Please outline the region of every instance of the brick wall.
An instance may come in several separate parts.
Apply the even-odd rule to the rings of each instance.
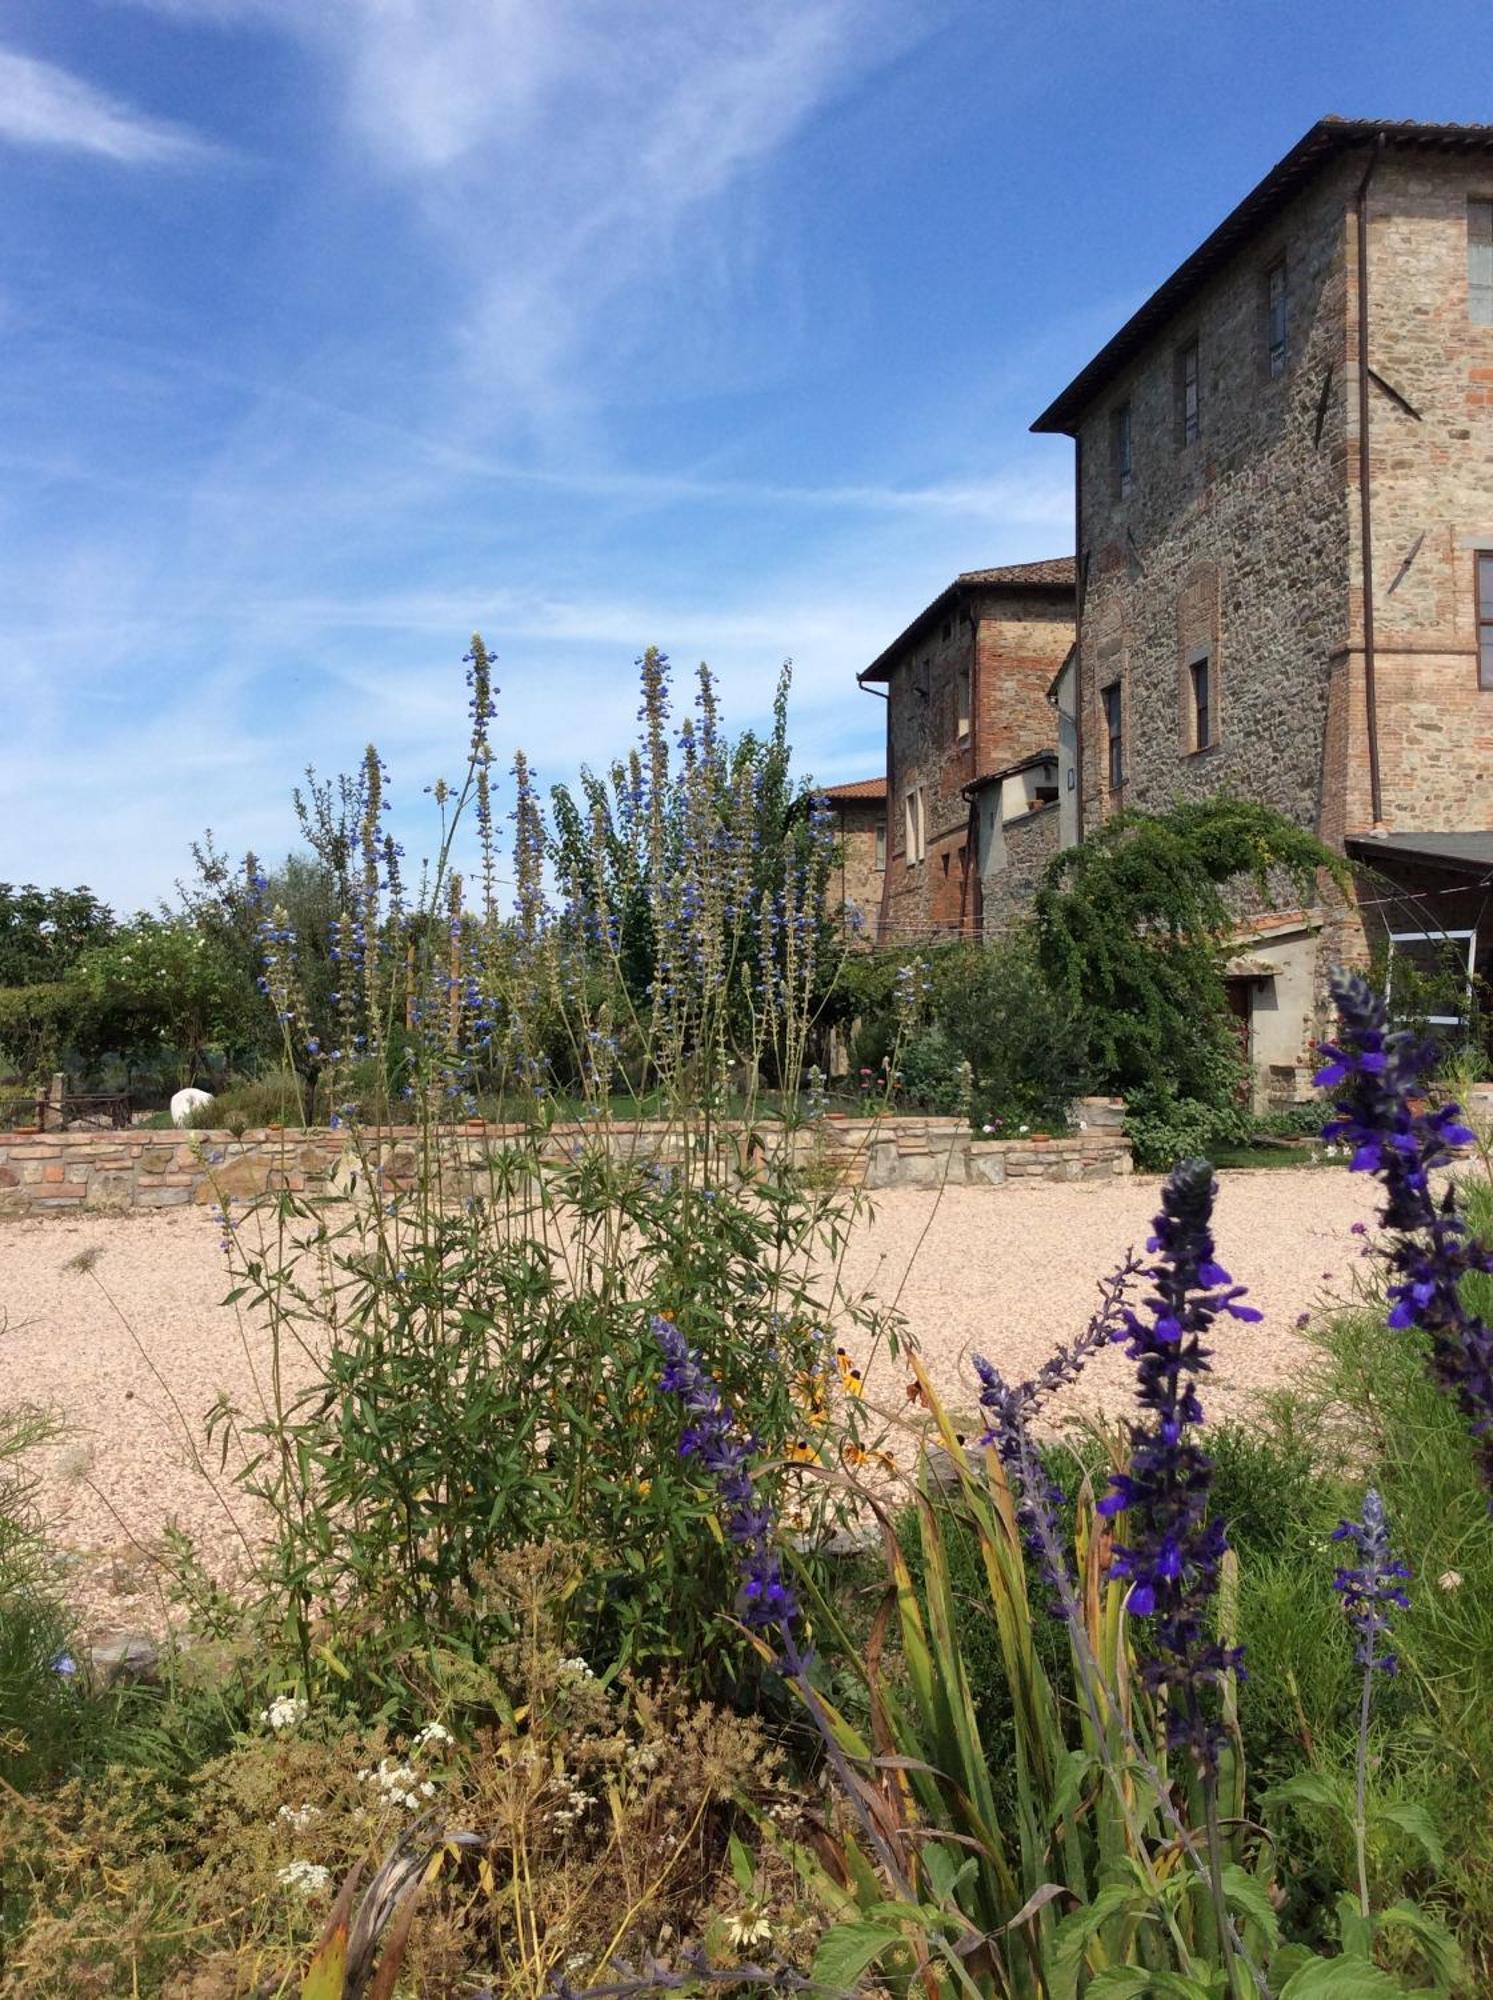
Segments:
[[[889,862],[883,902],[883,941],[892,944],[975,931],[971,806],[962,791],[972,780],[1056,743],[1057,719],[1045,695],[1073,640],[1072,605],[1065,592],[971,588],[962,607],[908,648],[888,676]],[[927,854],[922,862],[908,865],[904,801],[909,789],[924,788]],[[971,687],[971,728],[962,738],[956,730],[957,713],[964,675]]]
[[[383,1192],[398,1193],[415,1185],[422,1134],[414,1127],[361,1134],[356,1146],[346,1132],[202,1131],[188,1135],[140,1130],[121,1132],[0,1133],[0,1218],[209,1206],[225,1198],[237,1202],[284,1190],[322,1198],[345,1198],[372,1174]],[[998,1184],[1008,1179],[1101,1179],[1131,1171],[1129,1143],[1115,1126],[1096,1122],[1073,1138],[998,1141],[974,1138],[961,1120],[898,1115],[877,1118],[829,1117],[792,1138],[799,1162],[831,1170],[847,1185],[871,1188],[933,1184]],[[438,1153],[442,1175],[453,1196],[470,1190],[487,1154],[525,1136],[523,1127],[491,1127],[442,1132]],[[676,1162],[696,1137],[678,1124],[644,1121],[612,1127],[607,1139],[620,1157]],[[753,1144],[739,1127],[723,1129],[722,1158],[749,1169],[760,1144],[774,1144],[774,1127],[753,1127]],[[545,1137],[545,1152],[556,1160],[597,1137],[596,1127],[554,1127]]]

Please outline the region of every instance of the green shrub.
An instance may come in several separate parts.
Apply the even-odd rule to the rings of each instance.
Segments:
[[[948,1035],[939,1027],[932,1027],[910,1038],[897,1054],[896,1100],[941,1115],[950,1115],[957,1111],[965,1093],[960,1054]]]
[[[1085,1028],[1079,1010],[1045,981],[1028,932],[1018,928],[987,947],[958,946],[938,956],[933,971],[933,1009],[945,1037],[973,1072],[975,1118],[1063,1131],[1073,1102],[1090,1088]]]
[[[1239,924],[1233,888],[1247,885],[1264,902],[1283,880],[1297,896],[1314,899],[1318,869],[1346,881],[1345,863],[1314,837],[1269,807],[1219,794],[1157,815],[1123,811],[1051,862],[1032,906],[1038,956],[1047,980],[1082,1015],[1095,1084],[1139,1107],[1144,1131],[1163,1123],[1164,1106],[1197,1104],[1227,1111],[1243,1071],[1223,995],[1222,971],[1228,940]],[[1171,1143],[1157,1130],[1157,1164]]]
[[[237,1132],[274,1125],[301,1126],[310,1107],[307,1087],[293,1071],[269,1072],[257,1078],[233,1083],[215,1095],[212,1102],[193,1111],[186,1122],[192,1129],[224,1129]]]

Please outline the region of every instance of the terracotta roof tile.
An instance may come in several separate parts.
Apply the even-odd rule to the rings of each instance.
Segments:
[[[885,775],[871,778],[823,788],[822,796],[831,801],[845,802],[862,801],[874,801],[886,798],[887,784]]]
[[[964,584],[1001,586],[1046,585],[1073,587],[1075,580],[1075,561],[1069,556],[959,573],[957,583]]]

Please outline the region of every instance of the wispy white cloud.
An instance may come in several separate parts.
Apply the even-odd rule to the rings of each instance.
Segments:
[[[304,0],[133,0],[178,20],[269,27],[301,42],[325,71],[333,131],[352,160],[405,195],[452,284],[455,311],[446,336],[458,369],[452,401],[469,433],[504,430],[567,440],[598,403],[661,373],[659,296],[674,291],[686,299],[694,379],[720,378],[713,359],[741,333],[761,244],[749,210],[754,179],[860,81],[925,34],[950,0],[739,0],[731,7],[701,7],[696,0],[559,0],[344,0],[337,6],[307,6]]]
[[[216,156],[221,149],[191,130],[172,121],[155,118],[107,94],[64,68],[11,49],[0,48],[0,143],[83,153],[124,166],[164,166],[195,163]]]

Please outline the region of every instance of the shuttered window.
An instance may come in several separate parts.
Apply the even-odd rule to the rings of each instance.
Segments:
[[[1468,209],[1468,288],[1469,316],[1474,323],[1493,324],[1493,200],[1469,200]]]

